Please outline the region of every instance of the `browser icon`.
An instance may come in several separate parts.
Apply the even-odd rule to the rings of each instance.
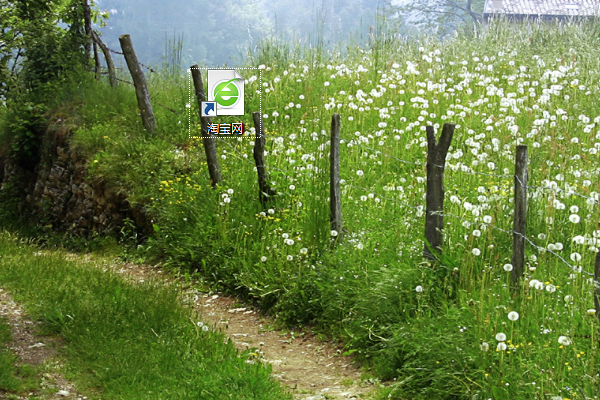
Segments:
[[[244,115],[244,79],[236,70],[208,69],[208,101],[216,103],[216,115]]]

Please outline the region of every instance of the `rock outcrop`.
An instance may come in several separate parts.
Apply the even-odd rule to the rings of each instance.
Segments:
[[[106,181],[91,179],[88,174],[88,162],[80,152],[68,145],[68,133],[63,140],[57,141],[49,139],[40,148],[41,155],[39,163],[32,172],[18,165],[9,155],[0,159],[0,193],[17,198],[19,211],[31,215],[37,224],[77,235],[87,235],[93,232],[111,234],[119,233],[127,218],[143,231],[149,224],[143,210],[131,206],[126,195],[110,188]]]

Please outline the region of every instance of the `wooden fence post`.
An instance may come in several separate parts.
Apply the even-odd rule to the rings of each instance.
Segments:
[[[261,112],[253,112],[253,118],[256,132],[255,143],[253,153],[258,175],[259,193],[259,199],[262,205],[265,206],[269,199],[276,194],[275,190],[267,183],[267,175],[265,169],[264,151],[265,141],[265,137]]]
[[[454,124],[445,123],[443,127],[439,142],[437,144],[433,126],[427,126],[426,129],[428,145],[427,168],[426,207],[426,214],[424,256],[433,261],[437,260],[436,254],[441,250],[442,240],[444,191],[443,180],[446,156],[452,139],[455,126]]]
[[[94,40],[93,42],[93,47],[94,61],[95,69],[94,67],[95,73],[95,77],[98,81],[101,77],[101,66],[100,59],[98,51],[97,44]]]
[[[330,163],[330,215],[331,229],[336,231],[338,234],[335,240],[339,242],[342,240],[342,219],[341,202],[340,179],[340,124],[341,118],[339,114],[335,113],[332,117],[331,134]]]
[[[520,144],[517,148],[515,161],[514,194],[514,213],[513,236],[513,247],[511,281],[513,288],[516,288],[519,279],[523,276],[524,272],[525,244],[526,226],[527,204],[528,161],[527,146]]]
[[[119,37],[120,44],[129,70],[131,74],[134,83],[137,100],[143,124],[146,130],[152,133],[156,133],[157,129],[157,126],[147,86],[144,74],[139,63],[130,38],[130,35],[126,34]]]
[[[216,145],[214,136],[209,131],[209,127],[211,124],[211,117],[202,117],[202,101],[206,101],[205,93],[200,69],[197,64],[190,67],[196,95],[201,122],[201,134],[204,147],[212,186],[214,186],[221,182],[222,178],[216,150]]]
[[[100,38],[98,34],[92,29],[92,37],[94,41],[101,49],[104,55],[108,69],[109,79],[110,85],[115,88],[118,84],[115,67],[109,49]]]
[[[594,283],[594,302],[596,313],[599,322],[600,324],[600,250],[597,254],[595,262]]]

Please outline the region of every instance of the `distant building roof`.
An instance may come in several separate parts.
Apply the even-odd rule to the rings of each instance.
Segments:
[[[486,0],[484,8],[484,18],[486,19],[495,14],[516,17],[520,19],[530,17],[540,17],[546,19],[565,19],[571,17],[591,17],[600,14],[600,0]]]

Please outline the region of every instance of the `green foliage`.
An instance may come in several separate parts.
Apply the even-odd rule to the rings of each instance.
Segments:
[[[58,0],[48,1],[28,0],[15,2],[4,0],[0,2],[1,27],[0,70],[5,79],[0,95],[6,96],[18,87],[31,90],[71,72],[88,62],[84,60],[82,47],[87,40],[83,32],[83,13],[82,2],[75,0]],[[67,25],[66,29],[59,26],[59,22]]]
[[[12,350],[5,347],[10,345],[13,339],[11,330],[12,328],[7,319],[3,316],[0,320],[0,390],[5,394],[9,396],[14,395],[15,397],[22,392],[39,389],[40,383],[36,376],[40,368],[22,364],[18,365],[18,359]]]
[[[15,392],[20,386],[16,374],[15,363],[17,359],[15,355],[9,350],[5,348],[0,349],[0,389],[9,392]],[[12,340],[11,327],[4,317],[0,322],[0,344],[4,346]]]
[[[96,82],[80,86],[73,100],[83,103],[77,111],[83,123],[72,140],[89,154],[90,173],[127,192],[130,199],[145,206],[155,232],[143,246],[148,256],[169,266],[200,274],[213,287],[243,294],[289,325],[311,324],[317,331],[344,340],[347,351],[365,362],[380,379],[395,379],[388,398],[522,399],[553,395],[571,398],[573,387],[580,387],[587,397],[597,396],[598,374],[597,320],[591,311],[593,287],[584,275],[572,272],[560,259],[542,250],[548,247],[580,269],[589,269],[598,244],[597,204],[584,197],[569,195],[571,190],[597,200],[598,161],[600,108],[594,98],[600,77],[597,26],[527,25],[520,27],[499,23],[475,34],[441,42],[430,36],[414,44],[390,37],[374,40],[369,48],[348,48],[346,54],[321,54],[324,48],[299,51],[272,42],[261,57],[286,54],[291,64],[273,62],[263,66],[261,83],[256,72],[248,73],[246,111],[262,110],[268,139],[266,161],[270,182],[278,193],[264,209],[258,201],[251,137],[216,141],[224,181],[214,189],[210,185],[201,141],[187,136],[197,136],[199,121],[194,105],[186,125],[188,93],[173,80],[152,76],[149,91],[176,112],[156,108],[161,133],[154,138],[143,136],[130,87],[112,92]],[[436,265],[422,263],[426,148],[425,125],[457,124],[445,174],[446,199],[443,259]],[[512,209],[514,145],[530,144],[530,184],[547,188],[532,191],[529,201],[528,238],[540,249],[528,244],[525,282],[517,293],[509,289],[511,245]],[[328,203],[329,137],[331,113],[342,114],[341,172],[344,240],[339,242],[330,230]],[[242,116],[248,136],[252,136],[250,116]],[[560,335],[572,338],[570,346],[558,343]],[[511,310],[520,313],[520,320],[508,320]],[[495,339],[502,332],[507,340]],[[551,184],[564,190],[549,190]]]
[[[23,168],[32,171],[39,161],[39,148],[44,134],[45,126],[45,116],[46,106],[43,104],[38,104],[25,100],[20,102],[11,103],[8,107],[6,119],[2,130],[0,139],[5,146],[10,145],[10,151],[4,154],[11,157]]]
[[[224,335],[194,322],[196,316],[188,309],[182,307],[175,289],[149,283],[136,285],[111,272],[103,272],[104,265],[78,265],[58,254],[41,255],[15,238],[2,234],[0,238],[0,279],[19,301],[24,302],[33,317],[38,318],[47,331],[64,337],[65,350],[68,357],[68,371],[78,378],[79,388],[95,390],[102,387],[102,399],[145,399],[149,398],[180,399],[285,399],[289,398],[278,384],[269,377],[270,368],[259,363],[253,364],[246,363],[246,357],[240,357],[231,341],[224,343]]]

